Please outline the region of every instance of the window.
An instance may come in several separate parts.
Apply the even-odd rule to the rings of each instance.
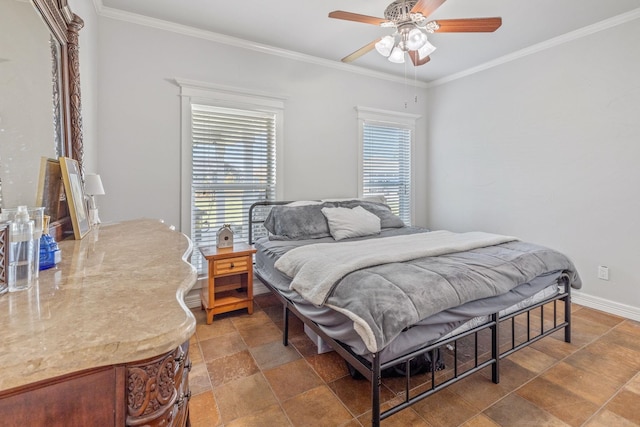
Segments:
[[[276,149],[282,118],[280,109],[267,106],[259,100],[253,103],[255,99],[245,94],[235,95],[230,99],[210,99],[195,95],[183,100],[183,112],[189,119],[187,132],[183,132],[183,157],[190,159],[187,165],[183,159],[183,179],[183,190],[189,198],[183,197],[183,231],[190,236],[196,247],[216,244],[217,230],[225,224],[231,224],[236,242],[248,241],[248,213],[250,205],[259,200],[273,200],[277,199]],[[190,260],[200,273],[206,273],[204,259],[196,248]]]
[[[215,245],[217,232],[223,224],[231,224],[235,241],[247,241],[248,231],[248,209],[256,200],[275,200],[275,113],[267,113],[228,109],[192,104],[192,191],[191,238],[198,245]]]
[[[415,132],[415,121],[418,116],[363,108],[359,106],[358,115],[361,147],[359,167],[360,175],[360,194],[364,196],[378,194],[383,194],[392,210],[396,214],[407,224],[412,224],[412,166],[413,136]]]

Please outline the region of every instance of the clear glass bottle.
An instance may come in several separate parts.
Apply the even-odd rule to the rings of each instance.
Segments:
[[[9,292],[11,292],[28,289],[32,285],[33,277],[34,250],[33,249],[34,242],[33,238],[34,228],[34,222],[29,219],[29,215],[26,206],[19,206],[10,226],[9,269],[8,276]]]

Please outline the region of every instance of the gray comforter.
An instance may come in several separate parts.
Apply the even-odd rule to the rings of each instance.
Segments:
[[[580,288],[581,282],[573,264],[565,255],[551,249],[519,241],[505,243],[437,256],[423,257],[407,261],[382,264],[356,270],[345,275],[332,286],[325,300],[326,305],[344,314],[354,321],[354,327],[371,353],[383,348],[406,328],[427,317],[440,311],[472,301],[503,294],[520,284],[525,283],[542,274],[558,271],[569,272],[572,287]]]

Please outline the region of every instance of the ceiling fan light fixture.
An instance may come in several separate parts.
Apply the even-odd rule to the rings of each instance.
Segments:
[[[392,51],[388,58],[389,61],[395,63],[405,63],[404,52],[399,46],[396,46]]]
[[[391,53],[395,43],[394,36],[388,35],[379,40],[375,45],[376,50],[383,56],[388,57]]]
[[[426,41],[424,45],[420,48],[418,49],[418,53],[420,58],[425,58],[435,51],[436,47],[431,44],[430,42]]]
[[[408,50],[417,50],[423,47],[427,42],[427,35],[417,27],[409,31],[406,41],[406,46]]]

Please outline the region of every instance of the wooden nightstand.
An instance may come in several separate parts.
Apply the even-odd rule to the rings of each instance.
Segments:
[[[253,255],[256,251],[252,246],[242,243],[237,243],[231,248],[203,247],[199,249],[208,262],[208,286],[201,288],[201,306],[207,313],[207,325],[212,323],[214,315],[240,309],[247,308],[249,314],[253,314]]]

